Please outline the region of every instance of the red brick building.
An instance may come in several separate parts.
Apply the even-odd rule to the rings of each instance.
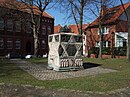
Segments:
[[[0,0],[0,55],[5,55],[9,53],[17,53],[21,55],[33,54],[34,52],[34,40],[32,31],[31,24],[29,21],[30,17],[30,11],[25,4],[14,0],[12,2],[11,0],[11,4],[6,4],[10,2],[6,2],[8,0]],[[54,18],[50,15],[48,13],[44,12],[42,18],[42,27],[40,28],[39,35],[40,44],[39,49],[39,55],[42,55],[47,53],[48,51],[48,35],[54,33]],[[34,12],[35,16],[36,14],[36,20],[39,14],[39,13],[38,9],[35,9]],[[34,5],[33,7],[35,7]],[[26,10],[25,8],[26,6]]]
[[[123,47],[127,46],[127,42],[128,28],[128,23],[125,12],[122,6],[123,5],[118,5],[120,6],[116,6],[112,8],[106,8],[106,6],[102,6],[101,13],[100,11],[100,16],[85,28],[86,32],[86,48],[87,50],[91,48],[92,47],[99,47],[99,23],[102,17],[105,17],[105,19],[102,25],[102,30],[103,32],[102,37],[103,47],[112,47],[112,32],[114,32],[114,38],[113,43],[114,41],[113,46],[116,47]],[[125,4],[124,3],[124,7],[130,17],[130,2],[129,2]]]

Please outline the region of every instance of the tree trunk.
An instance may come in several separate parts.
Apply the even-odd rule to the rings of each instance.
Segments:
[[[83,26],[82,28],[83,24],[83,9],[84,5],[83,7],[84,3],[83,5],[84,1],[82,0],[81,0],[80,7],[80,33],[78,34],[82,35],[83,34],[82,30]]]
[[[102,40],[102,34],[101,30],[102,28],[100,23],[99,26],[99,45],[100,43],[99,48],[99,53],[98,57],[101,58],[102,58],[102,43],[103,45]]]
[[[38,35],[36,30],[36,26],[34,24],[33,27],[33,31],[34,43],[34,55],[37,56],[38,54],[38,46],[39,48],[38,41]]]
[[[127,58],[129,62],[130,60],[130,21],[128,21],[128,41],[127,45],[128,43],[127,48]]]

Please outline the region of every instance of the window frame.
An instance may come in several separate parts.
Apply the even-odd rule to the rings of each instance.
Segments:
[[[51,26],[48,26],[47,29],[48,34],[51,34],[52,30]]]
[[[20,40],[16,40],[15,43],[15,49],[21,49],[21,41]]]
[[[26,25],[26,33],[31,34],[32,32],[32,28],[30,27],[32,27],[30,22],[27,22]]]
[[[15,21],[15,31],[17,32],[21,32],[21,22],[19,21]]]
[[[0,38],[0,49],[4,49],[4,39]]]
[[[11,31],[9,32],[13,31],[13,21],[14,20],[10,19],[8,20],[7,21],[7,29],[6,27],[7,31]]]
[[[101,32],[103,34],[109,34],[109,27],[102,27]],[[99,34],[99,28],[97,32],[99,36],[100,32]]]
[[[5,23],[4,25],[4,20],[1,16],[0,18],[0,30],[4,30],[4,27]]]
[[[42,35],[46,35],[46,26],[44,24],[41,29],[41,31]]]
[[[44,40],[41,41],[42,47],[42,49],[45,49],[46,47],[46,41]],[[44,43],[43,44],[43,42],[44,42]]]
[[[13,40],[12,39],[8,39],[7,42],[7,49],[13,49]]]

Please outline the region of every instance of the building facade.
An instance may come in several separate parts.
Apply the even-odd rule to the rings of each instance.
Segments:
[[[102,18],[106,18],[105,19],[102,25],[101,24],[102,29],[101,27],[101,33],[103,34],[101,34],[103,45],[103,47],[110,47],[111,49],[112,45],[114,47],[126,47],[127,45],[128,28],[128,24],[127,17],[126,18],[125,10],[128,14],[129,17],[130,13],[130,2],[129,2],[125,4],[124,4],[125,11],[122,6],[123,5],[116,6],[112,8],[106,8],[106,6],[102,6],[101,13],[100,11],[100,16],[85,28],[86,34],[86,50],[88,50],[93,47],[99,47],[100,43],[99,45],[99,22],[100,22]]]
[[[30,13],[29,9],[23,9],[24,4],[20,2],[13,0],[15,1],[12,1],[13,6],[11,5],[12,6],[5,4],[7,3],[6,0],[2,0],[4,1],[0,1],[0,37],[0,55],[6,55],[9,53],[16,53],[24,56],[28,54],[33,54],[34,52],[34,40],[33,36],[32,25],[30,21]],[[45,11],[42,16],[42,24],[39,31],[39,51],[39,55],[43,55],[47,53],[48,53],[48,35],[54,33],[54,18],[47,13]],[[34,12],[36,19],[34,20],[37,20],[38,14],[37,10],[36,12],[35,10]],[[14,5],[17,5],[17,9],[16,6],[14,9]]]

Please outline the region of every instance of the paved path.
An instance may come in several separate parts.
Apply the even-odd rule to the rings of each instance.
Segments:
[[[40,80],[53,80],[64,79],[69,78],[80,77],[94,75],[105,73],[116,72],[117,72],[116,70],[101,68],[103,67],[95,67],[87,69],[83,69],[78,71],[74,71],[62,72],[58,72],[51,70],[49,70],[45,67],[48,65],[42,64],[44,65],[39,65],[25,61],[21,60],[12,60],[12,62],[16,64],[25,71],[26,71],[30,74],[36,78]]]

